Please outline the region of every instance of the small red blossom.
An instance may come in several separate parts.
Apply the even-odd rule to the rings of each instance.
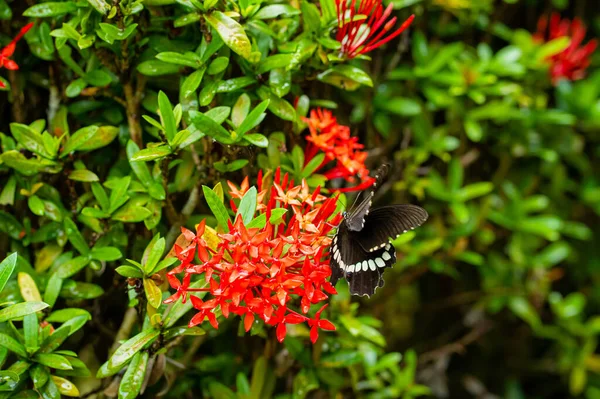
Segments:
[[[546,16],[542,16],[538,22],[537,32],[534,35],[534,39],[538,42],[545,42],[562,37],[570,37],[570,44],[566,49],[559,53],[548,57],[547,61],[550,65],[550,73],[553,84],[557,84],[560,79],[564,78],[572,81],[582,79],[591,62],[591,57],[597,46],[597,40],[593,39],[582,45],[587,30],[585,25],[578,17],[572,21],[566,18],[562,19],[558,13],[553,13],[550,17]]]
[[[335,161],[335,166],[323,174],[328,179],[343,178],[349,182],[355,182],[357,176],[361,183],[353,187],[338,189],[342,192],[363,190],[369,187],[374,183],[374,179],[369,176],[369,171],[365,165],[367,153],[361,150],[365,147],[359,142],[357,137],[350,137],[350,127],[338,124],[331,111],[318,108],[311,110],[309,118],[304,118],[304,122],[308,124],[309,134],[306,138],[307,144],[305,151],[305,163],[309,162],[321,151],[325,153],[325,158],[321,165],[316,169],[318,171],[332,161]]]
[[[348,0],[336,0],[336,5],[338,24],[338,30],[336,38],[342,45],[340,50],[341,56],[348,58],[353,58],[361,54],[365,54],[382,45],[390,41],[402,33],[413,22],[414,16],[413,14],[393,32],[389,33],[393,28],[398,17],[389,18],[393,9],[393,2],[388,5],[384,11],[381,0],[361,0],[357,8],[356,4],[357,0],[352,0],[348,6]]]
[[[14,39],[6,46],[0,50],[0,68],[4,67],[9,70],[18,70],[19,68],[18,64],[14,61],[9,58],[14,54],[16,47],[17,42],[33,27],[34,23],[29,23],[23,27]],[[5,84],[0,80],[0,88],[6,88]]]
[[[178,241],[182,246],[176,244],[172,251],[181,263],[167,273],[168,282],[176,292],[164,302],[171,303],[180,299],[184,301],[189,297],[197,312],[188,323],[190,327],[201,323],[207,319],[214,328],[218,328],[217,314],[219,310],[226,319],[232,314],[240,316],[243,320],[245,330],[249,331],[258,317],[268,325],[275,327],[277,339],[281,342],[285,337],[288,324],[308,323],[311,328],[334,330],[334,324],[320,318],[323,306],[313,319],[308,316],[311,306],[327,300],[328,295],[336,294],[335,288],[327,281],[331,274],[326,248],[330,245],[331,239],[328,235],[341,219],[341,214],[335,212],[337,197],[328,198],[319,194],[319,188],[311,192],[305,181],[296,187],[287,173],[283,176],[278,168],[271,183],[260,172],[258,177],[257,218],[263,220],[248,227],[240,216],[229,222],[224,232],[218,233],[206,226],[204,220],[197,226],[196,233],[182,228],[183,239]],[[250,185],[247,177],[239,187],[228,181],[232,209],[237,209],[236,202],[248,192]],[[270,220],[276,210],[286,210],[282,219]],[[204,288],[190,288],[194,282],[204,282]]]

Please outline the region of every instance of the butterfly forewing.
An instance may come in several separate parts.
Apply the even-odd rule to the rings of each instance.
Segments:
[[[382,180],[387,174],[389,167],[387,164],[383,164],[377,171],[375,177],[375,181],[370,190],[363,193],[364,197],[356,207],[350,211],[346,218],[347,226],[350,231],[359,231],[364,227],[365,219],[369,213],[375,191],[380,185]]]
[[[396,237],[421,225],[428,219],[428,213],[422,208],[416,205],[404,204],[381,207],[373,210],[365,220],[364,228],[359,233],[354,233],[357,237],[358,242],[364,250],[371,252],[383,247]]]

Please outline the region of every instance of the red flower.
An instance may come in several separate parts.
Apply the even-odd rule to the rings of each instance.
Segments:
[[[561,78],[565,78],[569,80],[577,80],[583,78],[586,70],[590,64],[590,57],[595,50],[597,45],[597,40],[590,40],[587,44],[582,46],[586,33],[586,26],[579,18],[575,18],[572,22],[568,19],[562,19],[558,13],[553,13],[550,18],[543,16],[539,19],[537,32],[534,35],[534,40],[541,42],[545,42],[562,37],[570,37],[570,44],[566,49],[559,53],[547,58],[547,61],[550,65],[550,73],[553,84],[556,85]]]
[[[305,151],[305,163],[309,162],[322,150],[325,154],[325,161],[315,170],[319,170],[333,160],[337,164],[323,175],[328,179],[343,178],[350,182],[354,182],[357,175],[361,182],[356,186],[337,190],[342,192],[362,190],[372,185],[375,180],[369,176],[369,172],[364,163],[368,154],[361,150],[364,146],[358,142],[358,137],[351,137],[349,127],[338,124],[336,119],[330,111],[319,108],[310,112],[310,117],[303,120],[308,124],[310,133],[306,138],[308,142]]]
[[[336,0],[336,4],[338,24],[338,30],[336,38],[342,45],[340,52],[342,56],[349,58],[353,58],[360,54],[364,54],[388,42],[398,36],[410,25],[414,18],[412,14],[400,27],[390,34],[384,36],[391,31],[398,19],[394,17],[387,21],[393,9],[393,3],[390,3],[383,11],[382,0],[361,0],[357,10],[356,4],[356,0],[352,0],[348,8],[348,0]]]
[[[328,320],[324,320],[320,319],[320,316],[323,311],[328,305],[326,304],[317,312],[314,319],[308,321],[310,327],[311,325],[310,337],[313,344],[317,341],[318,337],[318,330],[319,328],[327,330],[335,330],[335,326],[330,322]]]
[[[33,27],[34,23],[29,23],[23,27],[14,39],[6,46],[0,50],[0,68],[4,67],[9,70],[18,70],[19,68],[18,64],[14,61],[9,58],[14,54],[16,47],[17,42]],[[0,88],[4,88],[6,87],[4,83],[0,80]]]
[[[198,311],[189,322],[190,326],[198,325],[207,319],[214,328],[219,328],[216,315],[219,309],[226,319],[231,313],[243,317],[245,331],[249,331],[255,320],[260,317],[267,325],[275,326],[277,339],[282,342],[287,330],[285,325],[307,322],[325,329],[336,329],[332,324],[320,319],[320,311],[313,321],[307,315],[311,306],[326,300],[329,294],[336,294],[335,289],[327,280],[330,276],[329,260],[325,250],[332,241],[328,235],[341,219],[341,214],[335,214],[337,198],[327,198],[319,194],[319,188],[311,193],[306,182],[296,187],[286,174],[282,177],[278,168],[271,184],[259,173],[257,203],[257,215],[251,227],[247,226],[241,217],[237,217],[234,223],[229,222],[227,230],[219,234],[205,226],[205,222],[200,223],[195,234],[187,229],[182,229],[186,244],[185,248],[176,245],[173,251],[181,263],[166,274],[169,282],[177,291],[164,302],[170,303],[180,299],[185,300],[189,293],[204,292],[204,297],[190,295],[193,306]],[[250,187],[246,178],[240,188],[229,181],[232,208],[238,209],[235,202],[244,195]],[[194,289],[189,287],[193,279],[207,282],[206,288]],[[286,211],[282,218],[271,220],[276,211],[282,209]],[[292,303],[300,307],[300,312],[292,309]],[[196,254],[200,262],[194,265]]]

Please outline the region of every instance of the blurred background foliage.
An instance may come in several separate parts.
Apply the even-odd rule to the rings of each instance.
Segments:
[[[589,29],[584,43],[600,34],[597,0],[391,0],[400,21],[415,13],[410,29],[381,48],[352,60],[339,59],[335,38],[336,12],[334,1],[124,0],[110,3],[103,0],[43,2],[0,0],[0,49],[28,22],[36,22],[14,52],[19,71],[1,70],[0,109],[0,288],[0,398],[116,397],[313,398],[336,397],[395,398],[600,398],[600,356],[596,345],[600,329],[600,86],[599,51],[581,80],[555,79],[549,59],[569,46],[569,36],[544,42],[534,38],[539,18],[556,11],[564,18],[581,17]],[[172,263],[167,256],[183,224],[191,229],[205,217],[213,228],[218,223],[204,199],[203,184],[223,202],[225,183],[281,166],[296,179],[307,178],[311,186],[339,187],[340,181],[329,181],[304,159],[305,116],[315,107],[327,108],[365,144],[367,167],[374,169],[385,160],[393,164],[392,175],[375,196],[376,204],[411,202],[423,206],[431,216],[425,225],[394,240],[399,262],[385,274],[386,284],[370,299],[351,298],[343,280],[330,300],[327,317],[338,327],[310,345],[306,326],[290,325],[283,345],[276,342],[273,330],[257,321],[246,334],[239,318],[220,319],[220,327],[186,328],[192,304],[163,305],[160,301],[171,294],[163,273]]]

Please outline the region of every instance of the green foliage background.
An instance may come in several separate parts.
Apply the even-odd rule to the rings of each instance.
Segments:
[[[411,398],[415,397],[600,398],[600,358],[598,352],[600,286],[600,73],[597,53],[585,79],[551,86],[545,59],[566,46],[565,39],[539,45],[530,38],[539,16],[557,9],[564,17],[583,16],[593,38],[600,30],[596,1],[560,0],[393,0],[397,17],[417,16],[409,31],[363,60],[337,60],[334,1],[178,0],[104,0],[41,2],[0,0],[1,48],[30,20],[37,24],[16,47],[20,71],[0,71],[8,88],[0,93],[0,275],[0,398],[111,397],[146,397],[283,398],[324,397]],[[272,330],[258,323],[246,335],[238,318],[223,319],[219,328],[185,329],[192,305],[161,306],[170,289],[160,276],[171,263],[164,259],[183,225],[191,228],[203,218],[217,225],[204,199],[207,190],[222,200],[226,179],[240,183],[244,176],[281,166],[297,179],[307,176],[313,187],[325,181],[303,168],[303,115],[316,106],[328,108],[361,139],[369,153],[368,166],[374,168],[384,160],[393,162],[393,174],[375,198],[378,204],[412,202],[425,207],[431,216],[426,225],[395,240],[400,261],[386,273],[386,285],[370,300],[350,298],[344,282],[339,283],[326,316],[339,328],[310,345],[306,328],[290,328],[284,345],[277,344]]]

